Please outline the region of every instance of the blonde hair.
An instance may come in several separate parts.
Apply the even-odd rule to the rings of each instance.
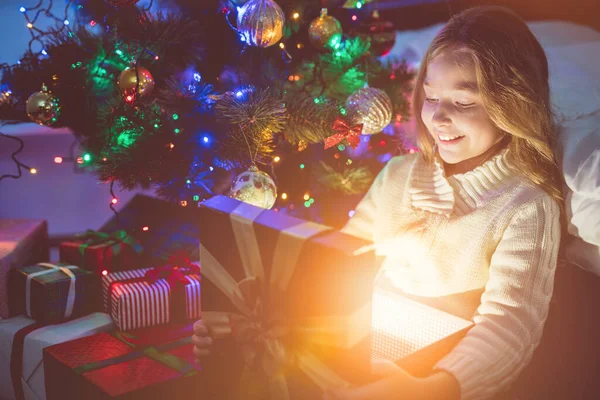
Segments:
[[[556,132],[551,109],[547,58],[540,44],[522,19],[513,12],[505,8],[496,6],[485,6],[468,9],[452,17],[446,25],[435,37],[426,52],[417,75],[413,97],[413,110],[418,126],[418,145],[426,161],[432,161],[434,156],[434,143],[420,115],[424,100],[423,82],[426,76],[428,64],[443,52],[459,49],[471,55],[475,66],[479,92],[488,115],[497,129],[507,137],[509,151],[507,156],[511,165],[525,177],[545,191],[560,204],[564,219],[563,177],[554,154]]]

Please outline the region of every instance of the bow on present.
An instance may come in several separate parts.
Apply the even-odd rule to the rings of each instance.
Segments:
[[[325,149],[333,146],[346,139],[351,147],[356,148],[360,142],[359,134],[361,135],[363,128],[363,123],[351,126],[347,124],[339,118],[335,120],[332,129],[337,132],[333,135],[325,139]]]
[[[129,246],[138,254],[142,252],[142,248],[141,244],[124,230],[115,231],[114,233],[110,234],[104,232],[100,232],[92,230],[87,230],[86,232],[77,236],[78,239],[86,241],[79,246],[79,253],[83,256],[87,247],[102,244],[113,245],[120,244]],[[118,256],[120,253],[122,246],[116,246],[113,250],[113,255]]]
[[[238,283],[201,242],[200,247],[201,274],[226,295],[239,312],[202,311],[202,319],[217,338],[231,335],[241,346],[247,372],[257,367],[262,369],[269,380],[268,388],[271,399],[290,400],[285,371],[291,367],[297,368],[322,390],[350,386],[347,382],[325,365],[316,355],[315,348],[352,348],[369,333],[370,327],[363,323],[366,314],[370,313],[370,303],[351,316],[328,316],[297,319],[285,321],[274,310],[275,299],[283,299],[305,242],[315,235],[329,228],[310,222],[305,222],[281,231],[273,256],[269,282],[265,282],[265,273],[253,222],[263,211],[242,202],[230,215],[236,242],[241,258],[246,277]],[[266,308],[266,299],[272,300]]]
[[[187,285],[189,282],[185,275],[193,274],[200,275],[200,267],[197,265],[192,263],[187,255],[184,251],[178,251],[170,257],[165,266],[157,267],[146,272],[145,277],[148,282],[152,284],[161,279],[165,279],[169,285],[169,286],[173,288],[179,285]]]

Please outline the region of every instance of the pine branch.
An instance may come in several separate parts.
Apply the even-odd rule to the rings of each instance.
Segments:
[[[328,102],[322,101],[317,104],[312,97],[304,96],[286,96],[286,105],[288,116],[287,124],[283,132],[286,141],[292,144],[297,144],[304,142],[311,144],[322,142],[325,138],[330,136],[334,133],[332,127],[336,117],[340,116],[339,107],[335,102]]]
[[[320,183],[331,190],[339,192],[348,195],[364,193],[369,188],[375,177],[368,167],[353,167],[345,166],[340,173],[326,163],[322,161],[319,164],[320,167],[315,168],[314,173]]]

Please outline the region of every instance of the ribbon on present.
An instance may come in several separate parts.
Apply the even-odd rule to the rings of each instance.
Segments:
[[[347,143],[354,148],[356,148],[360,142],[360,138],[359,137],[362,133],[363,127],[362,123],[351,126],[349,125],[341,119],[337,118],[334,122],[332,128],[336,132],[333,136],[327,137],[324,141],[324,148],[327,149],[337,144],[345,139],[349,142]]]
[[[129,340],[117,331],[110,334],[135,350],[132,352],[79,366],[73,369],[78,374],[82,374],[138,359],[144,357],[148,357],[178,372],[183,376],[190,376],[198,374],[199,367],[193,365],[181,358],[172,354],[168,353],[169,350],[191,344],[191,336],[182,338],[166,343],[154,346],[140,346]]]
[[[116,231],[111,234],[91,230],[87,230],[85,233],[77,235],[76,238],[85,242],[79,245],[79,253],[83,260],[87,248],[91,246],[100,245],[105,245],[105,253],[111,248],[111,256],[119,256],[124,246],[129,246],[135,253],[140,254],[142,251],[142,246],[138,241],[124,230],[120,230]]]
[[[268,305],[268,300],[284,297],[305,242],[329,228],[310,222],[305,222],[281,231],[275,248],[269,282],[265,282],[265,272],[253,223],[263,210],[241,202],[229,215],[246,277],[238,283],[201,242],[200,247],[201,274],[226,295],[239,312],[235,313],[215,311],[202,311],[202,320],[211,330],[216,338],[231,335],[241,346],[247,371],[256,366],[262,369],[269,378],[269,391],[272,399],[289,400],[290,396],[284,371],[291,366],[298,368],[323,391],[338,387],[349,387],[348,383],[321,361],[312,350],[316,346],[351,348],[361,341],[370,331],[370,326],[361,323],[371,310],[369,304],[349,316],[333,316],[305,318],[301,320],[287,321],[276,314],[273,308]],[[302,338],[302,346],[291,348],[285,342],[293,336]]]
[[[48,263],[38,263],[37,265],[48,268],[45,270],[29,274],[26,280],[26,315],[32,318],[31,307],[31,283],[34,278],[39,276],[57,271],[61,271],[67,275],[70,279],[70,283],[66,302],[64,318],[67,319],[72,315],[74,305],[76,297],[76,276],[71,270],[79,267],[73,266],[58,266]]]
[[[179,250],[170,257],[166,265],[154,268],[145,273],[145,278],[148,283],[153,284],[161,279],[165,279],[170,288],[171,297],[169,303],[170,307],[169,309],[171,318],[170,323],[179,323],[187,320],[186,311],[186,300],[185,287],[190,283],[186,275],[193,274],[200,275],[200,267],[192,263],[187,255],[184,251]]]

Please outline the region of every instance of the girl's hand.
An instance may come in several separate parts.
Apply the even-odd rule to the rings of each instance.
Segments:
[[[208,356],[210,353],[210,348],[212,345],[213,339],[210,335],[209,330],[207,326],[203,324],[202,320],[199,320],[194,323],[193,328],[194,333],[192,337],[192,342],[194,346],[193,352],[196,357],[196,362],[199,363],[201,358]]]
[[[379,379],[374,382],[361,387],[345,389],[336,389],[325,393],[322,400],[383,400],[403,398],[420,398],[415,396],[418,392],[420,388],[420,380],[411,376],[391,361],[383,360],[374,360],[372,366],[372,372]]]

